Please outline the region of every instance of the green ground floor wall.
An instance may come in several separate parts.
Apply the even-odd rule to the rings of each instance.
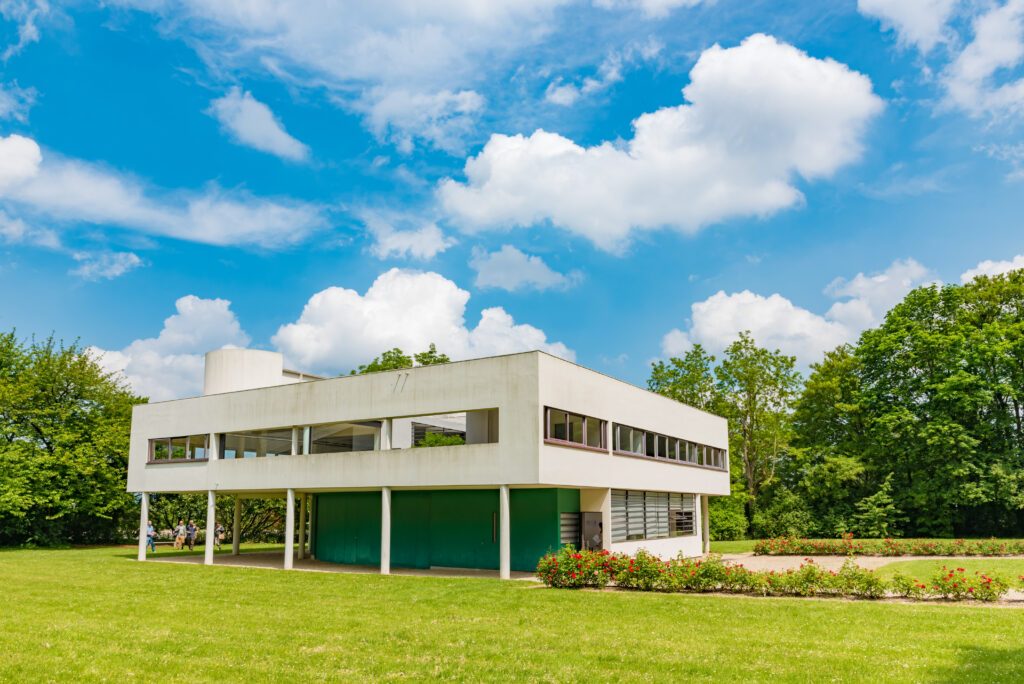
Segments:
[[[394,567],[451,567],[497,569],[499,564],[498,525],[499,490],[392,491],[391,562]],[[350,564],[375,565],[380,563],[381,511],[381,492],[341,492],[315,495],[312,547],[318,560]],[[579,490],[546,488],[542,489],[511,489],[510,496],[511,569],[532,572],[541,555],[560,546],[560,515],[564,512],[579,512]]]

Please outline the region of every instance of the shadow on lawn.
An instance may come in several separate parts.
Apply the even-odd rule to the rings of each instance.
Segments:
[[[939,672],[930,681],[962,684],[969,681],[1024,681],[1024,648],[1004,648],[988,647],[972,644],[959,647],[957,665],[945,671]]]

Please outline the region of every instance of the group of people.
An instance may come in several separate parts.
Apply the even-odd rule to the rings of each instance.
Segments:
[[[182,550],[187,546],[190,551],[194,550],[195,544],[199,529],[193,520],[189,520],[187,524],[180,518],[173,530],[175,550]],[[156,543],[157,533],[151,521],[147,521],[147,547],[154,552],[156,551]],[[225,527],[220,523],[216,521],[213,541],[217,549],[221,549],[221,544],[225,537]]]

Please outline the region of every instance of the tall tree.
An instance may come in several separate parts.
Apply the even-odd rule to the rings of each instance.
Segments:
[[[416,365],[421,366],[445,364],[451,361],[449,357],[445,354],[438,352],[434,343],[431,343],[426,351],[414,354],[414,358]]]
[[[52,338],[21,342],[13,332],[0,334],[0,544],[25,543],[44,544],[111,541],[117,539],[119,526],[134,515],[136,501],[124,490],[132,405],[143,401],[103,369],[77,343],[66,347]]]
[[[792,405],[800,386],[800,375],[795,369],[795,358],[759,347],[747,331],[726,349],[722,362],[714,369],[717,380],[717,410],[729,421],[730,443],[730,458],[740,466],[747,496],[746,510],[748,521],[753,521],[757,500],[765,486],[773,481],[781,456],[788,449],[791,437],[791,419]]]
[[[682,358],[672,357],[666,362],[660,360],[653,363],[651,373],[647,383],[650,390],[694,407],[705,410],[713,410],[717,397],[713,369],[715,357],[708,354],[700,344],[695,344]]]

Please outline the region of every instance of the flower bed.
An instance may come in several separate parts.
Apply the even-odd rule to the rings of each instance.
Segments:
[[[612,583],[619,588],[643,591],[678,592],[718,592],[772,596],[833,596],[872,599],[896,597],[918,600],[932,599],[994,601],[1004,596],[1010,585],[999,577],[982,573],[968,574],[963,568],[943,569],[924,582],[901,574],[887,580],[872,571],[861,568],[849,559],[839,571],[826,570],[807,557],[799,569],[784,571],[753,571],[742,566],[725,564],[717,555],[703,560],[681,558],[665,561],[642,550],[634,556],[598,551],[578,551],[569,546],[541,558],[537,568],[537,577],[551,588],[602,588]]]
[[[1024,540],[989,539],[977,540],[953,539],[946,540],[924,539],[855,539],[849,535],[839,539],[778,538],[759,540],[754,547],[754,554],[759,555],[816,555],[935,556],[947,555],[954,556],[999,556],[1024,554]]]

